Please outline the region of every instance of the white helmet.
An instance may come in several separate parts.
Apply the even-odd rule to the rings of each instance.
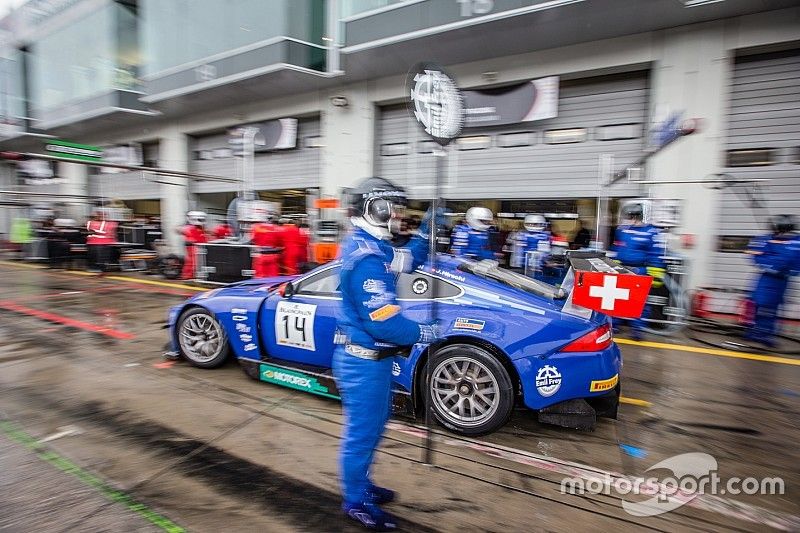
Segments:
[[[470,207],[466,213],[466,220],[468,225],[475,230],[484,231],[490,228],[493,221],[493,214],[490,209],[483,207]]]
[[[546,220],[542,215],[538,214],[529,214],[525,216],[524,223],[524,227],[529,231],[543,231],[546,227]]]
[[[206,213],[201,211],[189,211],[186,216],[187,218],[187,223],[191,225],[200,226],[204,225],[206,221]]]

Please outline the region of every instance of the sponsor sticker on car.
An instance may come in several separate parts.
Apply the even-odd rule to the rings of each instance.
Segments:
[[[464,318],[460,317],[456,319],[453,328],[456,329],[482,331],[485,326],[485,321],[476,319]]]
[[[371,320],[377,322],[381,322],[387,320],[400,313],[401,309],[400,305],[390,304],[382,307],[370,313],[369,316]]]
[[[590,388],[590,392],[598,392],[607,391],[613,389],[617,384],[619,380],[619,375],[615,374],[613,377],[605,380],[597,380],[591,381]]]
[[[560,388],[562,381],[562,376],[555,366],[546,365],[538,370],[535,380],[537,390],[541,396],[548,397],[554,395]]]
[[[338,399],[339,397],[331,393],[327,387],[321,384],[315,377],[296,371],[285,369],[262,363],[259,369],[259,378],[263,381],[332,398]]]

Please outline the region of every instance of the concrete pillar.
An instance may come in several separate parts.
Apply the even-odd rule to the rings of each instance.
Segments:
[[[184,254],[183,239],[175,230],[185,223],[185,216],[189,207],[188,178],[169,176],[162,176],[158,179],[164,182],[160,185],[161,197],[161,220],[163,236],[166,241],[171,253]],[[160,139],[159,150],[159,166],[172,170],[189,171],[189,155],[188,136],[175,127],[168,129]]]
[[[683,111],[685,118],[698,117],[702,119],[702,128],[700,132],[678,141],[653,158],[648,168],[648,178],[655,180],[696,180],[721,171],[725,146],[726,114],[728,109],[730,80],[732,75],[732,58],[724,43],[724,22],[714,22],[667,30],[661,33],[662,39],[659,57],[653,68],[651,103],[651,116],[655,116],[657,110]],[[682,226],[675,231],[695,235],[695,248],[683,251],[690,261],[689,287],[701,286],[709,281],[712,258],[716,245],[716,230],[719,206],[719,193],[699,183],[651,186],[650,194],[654,197],[682,199]]]
[[[88,176],[89,166],[84,164],[57,162],[58,176],[66,180],[59,185],[58,189],[61,194],[70,195],[88,195]],[[64,215],[74,219],[81,223],[86,220],[89,213],[90,206],[87,199],[73,198],[75,199],[66,198],[62,201],[69,206]]]
[[[321,196],[339,196],[342,187],[353,186],[364,178],[372,176],[374,172],[374,155],[376,110],[371,98],[368,81],[332,90],[322,95],[324,99],[321,121],[322,138],[325,144],[323,148],[323,160],[321,182]],[[346,98],[348,105],[344,107],[333,106],[331,98],[335,96],[342,96]]]

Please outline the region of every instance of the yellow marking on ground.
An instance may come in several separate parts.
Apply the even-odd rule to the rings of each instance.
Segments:
[[[5,260],[0,260],[0,264],[11,266],[24,268],[39,269],[45,269],[46,267],[42,265],[37,264],[25,263],[21,263]]]
[[[624,396],[620,396],[620,403],[638,406],[641,407],[651,407],[652,403],[648,401],[639,399],[626,397]]]
[[[210,288],[176,283],[165,282],[120,276],[114,276],[104,276],[103,279],[115,280],[136,283],[153,285],[195,291],[206,291]]]
[[[709,355],[765,362],[797,366],[800,366],[800,359],[795,359],[784,357],[727,350],[677,344],[645,341],[637,341],[629,339],[619,338],[613,339],[619,344],[633,345],[652,348],[679,351]]]
[[[97,277],[106,280],[112,280],[168,287],[194,291],[206,291],[210,288],[183,284],[166,282],[114,275],[100,276],[102,274],[83,271],[71,270],[61,270],[54,273],[73,275]],[[0,260],[0,265],[6,265],[14,267],[30,268],[35,269],[47,269],[47,267],[42,265],[26,263],[18,263],[10,261]]]

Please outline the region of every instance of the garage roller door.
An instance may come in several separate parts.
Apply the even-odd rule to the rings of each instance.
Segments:
[[[736,178],[768,178],[772,180],[758,189],[765,208],[754,209],[742,194],[742,187],[724,189],[718,194],[721,207],[716,231],[723,241],[744,243],[748,237],[767,232],[766,220],[769,214],[791,213],[800,219],[800,93],[800,50],[775,54],[741,57],[735,63],[732,82],[725,172]],[[712,266],[712,285],[725,287],[748,288],[757,274],[750,259],[742,252],[716,253]],[[800,284],[793,280],[783,314],[792,318],[800,318]]]
[[[110,173],[103,173],[93,170],[95,174],[88,176],[90,195],[109,198],[115,198],[123,200],[161,198],[160,185],[153,180],[168,180],[168,178],[159,178],[151,174],[146,177],[140,172],[126,172],[114,174]]]
[[[452,199],[517,198],[565,198],[596,196],[599,156],[606,153],[613,154],[617,169],[636,160],[642,150],[646,128],[648,83],[646,72],[561,82],[558,117],[548,120],[487,128],[468,128],[449,150],[445,196]],[[429,196],[434,167],[431,145],[403,105],[382,107],[377,131],[376,171],[379,175],[404,185],[415,198]],[[635,195],[639,191],[635,185],[621,184],[609,192],[615,196]]]
[[[319,187],[321,157],[320,126],[319,119],[301,119],[298,124],[297,145],[295,149],[256,154],[254,165],[255,186],[257,190],[271,190],[312,187]],[[196,138],[192,144],[191,163],[190,167],[192,171],[228,177],[240,177],[241,158],[234,158],[230,152],[227,133],[213,135]],[[203,181],[191,183],[191,191],[195,193],[230,192],[239,190],[236,183]]]

